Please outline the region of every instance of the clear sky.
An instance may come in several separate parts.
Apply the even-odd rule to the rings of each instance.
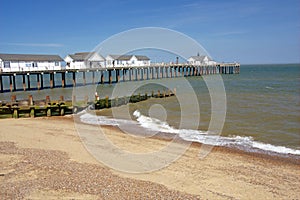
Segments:
[[[109,0],[83,0],[79,1],[71,0],[0,0],[0,53],[25,53],[58,54],[64,58],[65,54],[91,50],[101,42],[114,34],[134,28],[145,27],[162,27],[172,29],[183,33],[191,37],[200,43],[216,61],[224,62],[237,61],[244,63],[300,63],[300,0],[194,0],[174,0],[170,1],[156,0],[125,0],[121,1]]]

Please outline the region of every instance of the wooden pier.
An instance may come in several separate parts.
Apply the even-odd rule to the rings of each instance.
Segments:
[[[193,76],[199,76],[217,74],[239,74],[240,70],[240,64],[236,63],[222,63],[214,65],[201,65],[179,64],[156,64],[148,66],[130,67],[95,68],[85,69],[70,69],[58,70],[19,72],[0,72],[0,92],[10,92],[22,90],[24,91],[31,90],[41,90],[46,88],[67,87],[74,87],[79,85],[94,84],[110,84],[120,82],[145,80],[169,78]],[[17,80],[22,80],[22,86],[17,85]],[[82,78],[81,82],[79,84],[79,76]],[[72,78],[67,79],[67,75]]]

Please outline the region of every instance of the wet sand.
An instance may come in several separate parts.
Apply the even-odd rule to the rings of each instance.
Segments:
[[[297,199],[300,195],[300,161],[293,158],[287,158],[251,153],[246,153],[238,150],[216,147],[203,159],[199,158],[200,144],[192,144],[180,158],[161,170],[142,174],[134,174],[116,171],[96,160],[84,147],[76,131],[73,119],[71,116],[59,117],[28,119],[0,119],[0,195],[6,199],[26,198],[33,199],[133,199],[256,199]],[[147,138],[143,139],[122,133],[117,127],[101,127],[106,136],[116,145],[130,152],[141,153],[160,149],[169,143],[168,139]],[[90,126],[82,125],[85,129],[89,130]]]

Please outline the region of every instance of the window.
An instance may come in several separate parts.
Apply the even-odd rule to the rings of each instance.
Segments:
[[[55,66],[59,66],[59,62],[55,62]]]
[[[10,62],[8,61],[4,61],[4,68],[10,68]]]
[[[26,63],[25,67],[26,66],[27,67],[31,67],[31,63]]]

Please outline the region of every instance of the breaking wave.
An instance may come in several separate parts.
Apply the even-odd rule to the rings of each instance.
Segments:
[[[155,132],[159,132],[173,134],[178,134],[183,140],[216,146],[220,146],[233,147],[247,151],[253,152],[260,151],[277,153],[281,154],[285,154],[300,155],[300,150],[292,149],[287,147],[281,146],[277,146],[256,141],[252,137],[246,136],[232,136],[228,137],[216,135],[207,131],[196,130],[186,129],[178,129],[171,126],[166,122],[164,122],[158,119],[142,115],[137,109],[133,114],[136,118],[136,121],[130,120],[118,119],[110,118],[103,116],[98,116],[90,114],[86,112],[81,113],[80,120],[84,123],[96,125],[104,125],[119,126],[123,124],[135,125],[143,127],[145,129]]]

